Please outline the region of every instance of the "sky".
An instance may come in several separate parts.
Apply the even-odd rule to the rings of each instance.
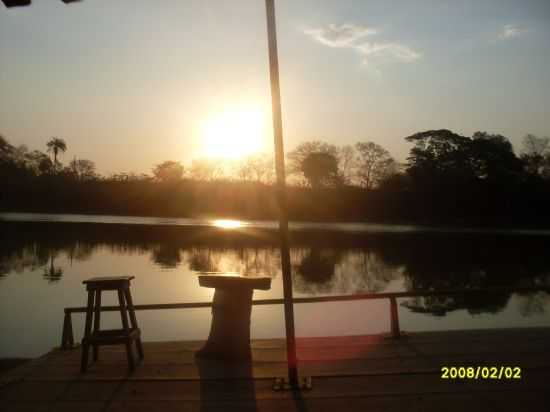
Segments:
[[[225,152],[239,152],[228,147],[246,143],[239,139],[231,123],[219,122],[244,106],[248,111],[264,113],[266,127],[261,130],[262,150],[271,151],[270,96],[265,11],[263,0],[84,0],[67,6],[59,0],[33,0],[32,6],[7,10],[0,4],[0,133],[13,144],[44,150],[47,140],[54,136],[65,139],[69,149],[60,159],[66,163],[75,157],[94,160],[100,173],[127,172],[149,173],[155,164],[172,159],[188,165],[192,159]],[[519,151],[523,135],[550,136],[550,2],[546,0],[397,0],[389,2],[382,0],[276,0],[285,150],[291,150],[303,141],[322,140],[339,146],[372,140],[389,150],[398,161],[405,161],[410,148],[404,137],[423,130],[446,128],[470,137],[477,130],[506,135]],[[213,140],[205,137],[205,130],[217,130]]]

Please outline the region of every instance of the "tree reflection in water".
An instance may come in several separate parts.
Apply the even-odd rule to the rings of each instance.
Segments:
[[[49,283],[58,282],[61,278],[63,274],[63,269],[60,267],[54,265],[54,260],[56,256],[56,252],[52,252],[50,255],[50,264],[44,268],[44,271],[43,276]]]
[[[215,248],[194,248],[185,254],[185,259],[189,265],[189,269],[196,272],[240,273],[249,276],[262,276],[275,277],[279,270],[279,262],[278,251],[272,248],[261,249],[252,247],[233,249],[225,248],[221,249]]]
[[[154,262],[159,266],[164,269],[172,269],[178,267],[181,263],[182,259],[181,255],[181,251],[178,247],[171,244],[160,244],[154,247],[151,252],[153,262]]]
[[[305,295],[373,293],[390,290],[484,289],[494,287],[550,286],[550,260],[546,259],[548,242],[544,236],[431,234],[372,234],[348,232],[291,231],[291,261],[293,269],[293,285],[297,293]],[[55,263],[66,260],[70,264],[99,257],[99,251],[106,251],[115,256],[149,255],[152,262],[164,270],[187,269],[192,272],[229,272],[257,276],[280,277],[280,261],[277,232],[268,230],[232,231],[215,228],[196,228],[52,223],[4,223],[0,224],[0,277],[40,269],[47,282],[59,282],[70,269]],[[439,315],[456,310],[466,310],[471,313],[495,313],[505,308],[512,295],[508,293],[480,293],[448,297],[421,297],[402,301],[402,305],[415,312]],[[544,312],[549,300],[548,294],[517,295],[522,313],[526,316]]]
[[[293,285],[297,292],[307,295],[336,294],[373,293],[384,290],[392,280],[396,280],[402,276],[400,267],[383,261],[377,253],[371,250],[358,249],[345,251],[341,250],[312,248],[295,250],[292,256],[294,270]]]

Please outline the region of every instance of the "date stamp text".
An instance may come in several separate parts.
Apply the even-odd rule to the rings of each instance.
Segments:
[[[462,380],[468,379],[475,380],[483,379],[484,380],[517,380],[521,379],[521,367],[515,366],[462,366],[458,367],[452,366],[443,366],[441,369],[441,379]]]

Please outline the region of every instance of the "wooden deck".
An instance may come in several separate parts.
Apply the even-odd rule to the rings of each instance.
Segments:
[[[366,336],[298,339],[299,373],[313,377],[313,390],[297,393],[272,391],[273,377],[286,375],[284,340],[253,340],[253,362],[247,365],[195,360],[194,353],[202,342],[145,342],[145,360],[128,376],[125,355],[121,347],[102,347],[99,360],[83,376],[79,372],[80,348],[67,351],[56,350],[0,376],[0,411],[205,411],[393,411],[484,411],[513,410],[550,411],[550,329],[516,329],[511,330],[439,332],[411,334],[399,341],[383,336]],[[441,366],[478,366],[521,366],[521,380],[441,380]]]

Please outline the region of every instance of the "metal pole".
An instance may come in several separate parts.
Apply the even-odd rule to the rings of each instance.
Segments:
[[[279,206],[279,225],[281,257],[283,280],[286,338],[288,370],[288,383],[293,387],[298,387],[298,380],[296,350],[293,305],[291,270],[288,236],[288,221],[285,180],[284,150],[283,141],[279,73],[275,16],[274,0],[266,0],[267,28],[269,52],[270,75],[275,154],[275,160],[277,183],[276,187]]]

